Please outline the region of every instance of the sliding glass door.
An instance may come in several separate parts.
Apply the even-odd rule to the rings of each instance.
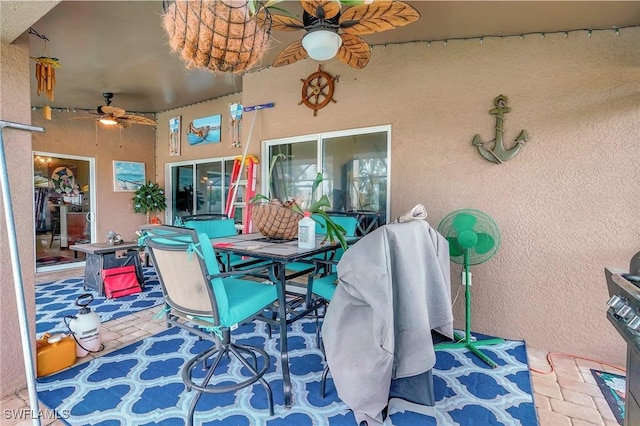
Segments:
[[[316,199],[325,193],[331,202],[331,211],[375,214],[384,224],[389,214],[389,189],[390,137],[391,129],[389,125],[379,127],[367,128],[267,141],[263,142],[262,163],[270,165],[262,169],[263,192],[269,192],[270,196],[285,200],[294,198],[304,208],[311,199],[311,187],[318,171],[323,173],[323,182],[316,195]]]
[[[170,163],[166,164],[168,181],[165,186],[171,189],[169,195],[168,212],[169,218],[173,221],[178,217],[201,214],[223,214],[230,181],[233,162],[233,158],[213,158],[189,162],[179,163]]]
[[[35,247],[36,269],[38,273],[68,267],[76,267],[78,262],[84,262],[84,256],[70,249],[70,245],[94,242],[95,226],[94,218],[95,202],[92,191],[95,186],[95,158],[41,152],[33,153]]]

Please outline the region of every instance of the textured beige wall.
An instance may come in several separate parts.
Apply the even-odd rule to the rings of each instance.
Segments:
[[[473,308],[474,330],[511,338],[525,339],[530,346],[555,351],[562,351],[623,364],[624,343],[605,318],[607,294],[603,274],[603,266],[626,267],[631,256],[640,249],[638,143],[640,133],[639,52],[640,31],[636,28],[620,31],[594,32],[591,38],[581,35],[491,39],[432,44],[415,43],[375,48],[369,66],[357,72],[334,60],[326,64],[325,70],[341,76],[336,86],[335,103],[319,111],[317,118],[305,106],[299,106],[301,79],[318,69],[313,60],[245,75],[243,93],[159,114],[155,154],[152,147],[153,129],[140,127],[109,133],[96,132],[93,123],[75,124],[54,113],[55,122],[47,123],[47,140],[34,135],[33,149],[99,157],[99,236],[114,228],[125,235],[145,220],[131,212],[130,193],[112,193],[112,159],[146,162],[148,180],[157,173],[159,183],[164,183],[164,162],[242,154],[240,149],[229,149],[228,103],[241,99],[245,106],[275,101],[277,107],[259,112],[249,152],[259,153],[259,140],[383,124],[392,124],[392,216],[419,202],[426,204],[433,227],[453,209],[468,207],[484,210],[496,220],[503,233],[502,248],[490,262],[474,267]],[[17,326],[8,250],[4,242],[0,246],[2,272],[0,369],[2,396],[25,385]],[[28,49],[25,38],[14,45],[1,45],[0,115],[4,120],[29,121]],[[517,157],[503,165],[488,164],[470,144],[476,132],[485,140],[492,139],[494,120],[488,113],[497,94],[509,95],[512,112],[506,116],[505,139],[511,142],[522,128],[530,133],[530,141]],[[31,165],[30,135],[7,130],[10,175],[16,208],[32,211]],[[223,113],[223,142],[190,148],[184,139],[185,127],[192,118]],[[17,217],[28,306],[33,319],[33,223],[30,214]],[[182,157],[168,157],[168,118],[180,113],[183,117]],[[463,325],[463,294],[454,308],[458,327]],[[245,115],[242,141],[245,145],[253,112]],[[34,124],[39,124],[39,112],[33,114]],[[5,226],[1,226],[1,239],[6,240]],[[157,170],[153,170],[153,159],[157,152]],[[453,267],[455,284],[459,269]]]
[[[43,120],[42,111],[38,110],[32,113],[33,124],[45,127],[46,133],[33,135],[33,151],[75,155],[96,158],[96,188],[92,188],[92,196],[96,196],[97,207],[96,211],[97,229],[96,240],[104,243],[108,231],[112,230],[120,234],[127,240],[133,240],[138,226],[146,223],[146,215],[133,213],[132,192],[114,192],[113,179],[113,160],[141,162],[145,163],[146,180],[156,181],[155,158],[155,138],[156,132],[154,126],[132,126],[126,129],[114,128],[101,125],[90,119],[72,119],[88,114],[83,112],[64,112],[52,111],[52,121]]]
[[[265,111],[257,136],[261,140],[382,124],[392,124],[391,177],[391,208],[393,217],[422,202],[429,210],[428,220],[434,227],[450,211],[466,207],[483,210],[493,217],[502,231],[502,246],[493,260],[473,268],[473,330],[510,338],[525,339],[530,346],[581,355],[624,364],[625,343],[605,318],[607,293],[603,271],[604,266],[627,268],[631,256],[640,249],[639,145],[640,107],[640,29],[620,31],[594,32],[589,39],[585,34],[534,36],[449,42],[432,44],[414,43],[374,48],[370,64],[363,70],[353,70],[334,60],[323,66],[328,73],[340,75],[333,102],[313,116],[311,109],[297,105],[301,97],[301,80],[318,68],[314,61],[303,61],[291,66],[247,74],[243,83],[243,102],[247,105],[274,101],[276,108]],[[477,132],[486,142],[493,138],[495,119],[487,113],[498,94],[508,95],[512,111],[505,118],[505,138],[509,147],[522,128],[527,130],[531,139],[514,159],[500,166],[483,160],[470,142]],[[457,327],[463,327],[464,293],[459,294],[454,311]],[[454,293],[461,289],[457,266],[452,268]]]
[[[4,129],[2,135],[5,155],[6,159],[22,275],[23,287],[29,321],[29,330],[32,340],[35,341],[34,266],[34,254],[33,194],[31,136],[31,132],[8,129]],[[0,310],[0,379],[0,396],[7,395],[25,387],[26,381],[15,291],[4,204],[0,201]],[[0,44],[0,68],[2,75],[0,82],[0,119],[25,124],[31,124],[29,92],[29,52],[28,35],[23,35],[12,44]]]

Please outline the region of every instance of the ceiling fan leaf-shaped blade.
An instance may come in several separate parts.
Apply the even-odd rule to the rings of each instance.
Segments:
[[[493,237],[489,234],[485,233],[477,233],[478,241],[475,247],[475,251],[479,254],[483,254],[487,253],[492,250],[495,246],[495,241]]]
[[[124,116],[127,112],[123,109],[118,107],[110,106],[106,106],[106,105],[100,107],[100,111],[105,114],[109,114],[114,116],[116,117],[120,117]]]
[[[358,21],[358,24],[347,26],[342,30],[346,33],[362,35],[381,32],[407,25],[416,21],[420,18],[419,12],[411,6],[401,1],[375,1],[369,4],[347,8],[340,16],[340,22],[354,21]]]
[[[341,6],[340,2],[337,0],[301,0],[300,2],[304,10],[311,15],[316,17],[320,19],[330,19],[336,16],[340,12]],[[318,16],[322,14],[325,16]]]
[[[298,61],[299,60],[304,58],[308,55],[302,44],[301,39],[292,43],[288,46],[280,53],[276,59],[273,64],[274,67],[278,67],[288,65]]]
[[[155,125],[157,124],[156,121],[142,116],[130,114],[125,114],[116,118],[119,123],[122,122],[128,124]]]
[[[283,15],[271,14],[272,23],[271,27],[273,30],[284,31],[296,31],[304,28],[303,23],[297,19],[287,16]]]
[[[477,218],[473,215],[464,212],[456,215],[452,222],[453,227],[459,234],[465,231],[473,229],[477,222]]]
[[[342,45],[339,50],[337,55],[337,59],[353,68],[360,69],[364,68],[369,62],[371,55],[371,47],[363,39],[355,35],[347,34],[341,34],[342,41]]]

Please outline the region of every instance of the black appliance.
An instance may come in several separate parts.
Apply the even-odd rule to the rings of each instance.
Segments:
[[[631,426],[640,425],[640,296],[640,251],[631,259],[629,271],[619,269],[605,268],[605,274],[609,295],[607,317],[614,327],[627,343],[626,378],[626,393],[624,426]]]

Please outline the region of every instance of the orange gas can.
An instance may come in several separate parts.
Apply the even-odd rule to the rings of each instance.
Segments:
[[[76,362],[76,343],[74,337],[61,334],[57,334],[52,336],[48,334],[44,334],[41,338],[36,341],[36,347],[37,357],[36,361],[37,367],[37,377],[45,376],[61,370],[72,365]]]

